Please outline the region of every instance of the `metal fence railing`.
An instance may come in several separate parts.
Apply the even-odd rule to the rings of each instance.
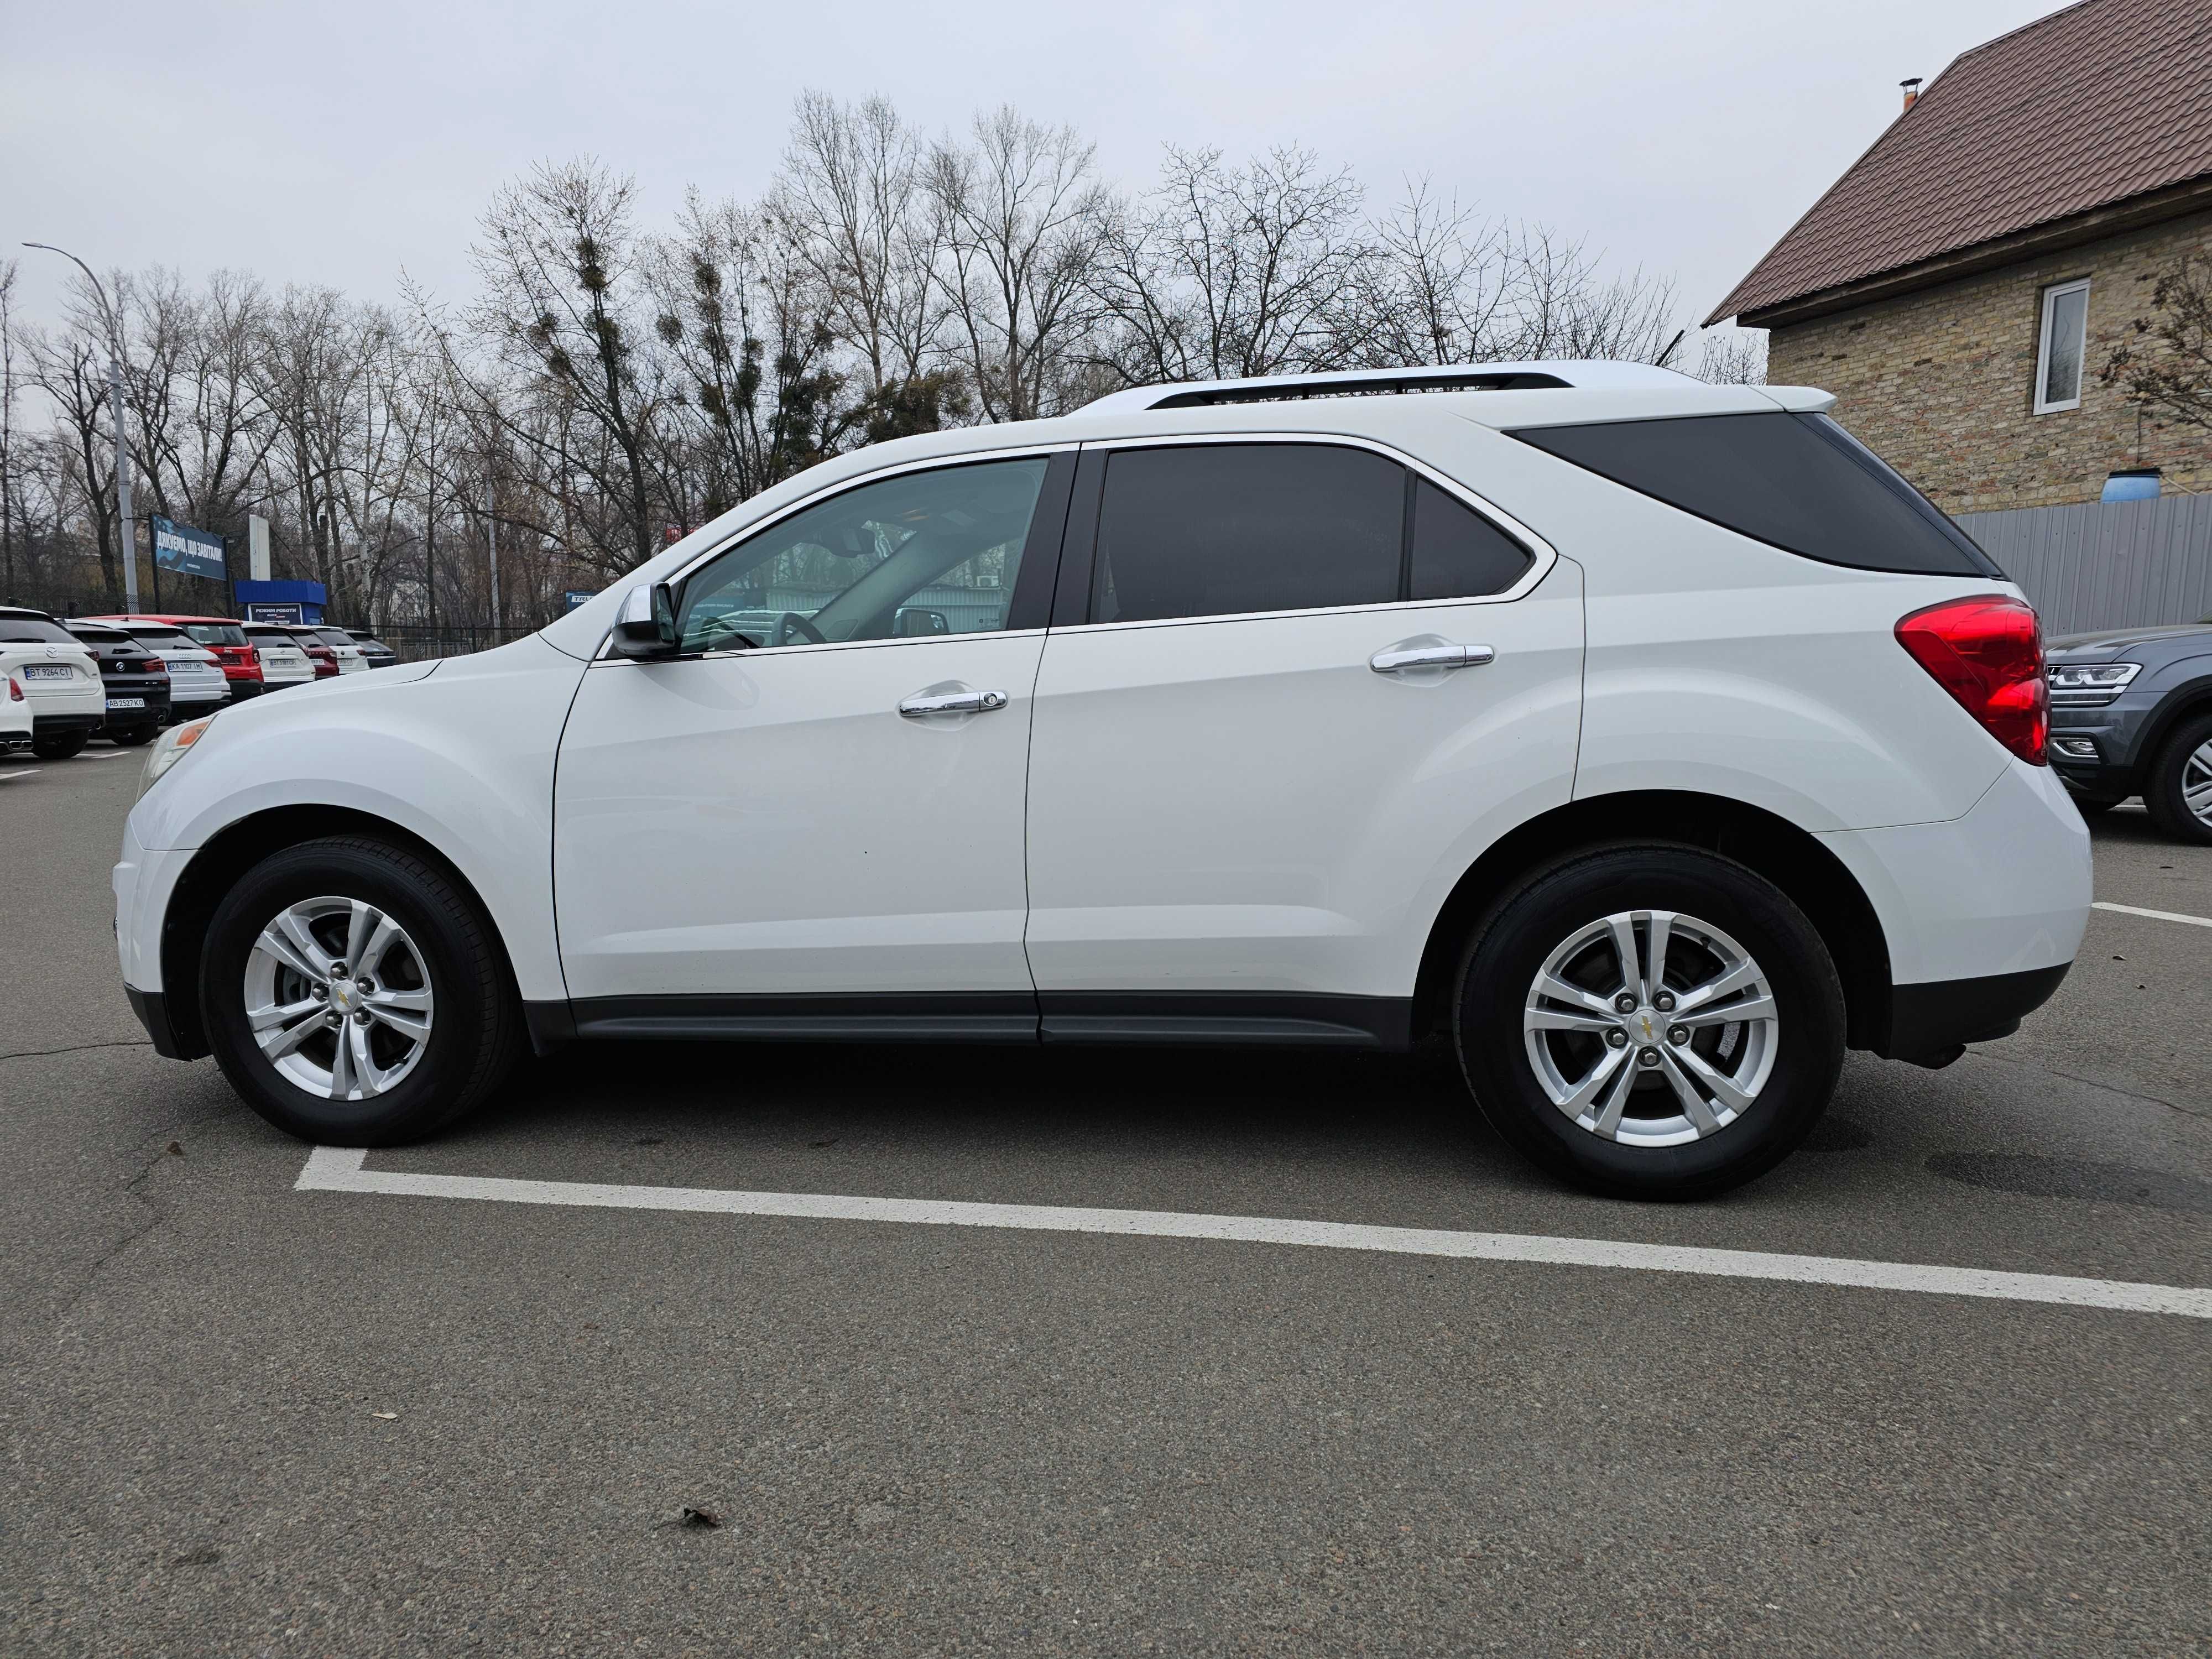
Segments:
[[[442,624],[436,625],[395,624],[380,627],[373,630],[403,661],[417,661],[473,653],[526,636],[538,630],[532,625]]]
[[[2100,629],[2190,623],[2212,615],[2212,494],[2167,495],[2147,500],[1960,514],[1957,521],[2026,592],[2041,615],[2045,637]]]

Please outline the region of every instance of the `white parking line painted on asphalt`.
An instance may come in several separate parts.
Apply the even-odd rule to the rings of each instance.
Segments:
[[[0,773],[0,782],[7,781],[37,775],[44,769],[32,768],[24,770]]]
[[[2093,902],[2093,908],[2183,924],[2212,928],[2212,918],[2104,902]]]
[[[133,757],[135,750],[128,749],[116,749],[100,752],[81,751],[77,758],[88,760],[102,761]]]
[[[310,1154],[295,1189],[528,1204],[1106,1234],[1292,1245],[1454,1258],[1642,1270],[1971,1297],[2212,1319],[2212,1289],[1905,1263],[1568,1237],[1445,1231],[1229,1215],[510,1179],[368,1170],[362,1150],[318,1147]]]

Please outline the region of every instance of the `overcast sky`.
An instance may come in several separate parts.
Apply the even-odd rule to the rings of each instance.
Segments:
[[[755,196],[773,173],[795,93],[811,86],[848,99],[880,92],[932,132],[1002,100],[1095,137],[1104,173],[1126,185],[1150,179],[1164,143],[1220,145],[1233,156],[1292,141],[1352,168],[1376,201],[1418,173],[1487,211],[1543,222],[1680,284],[1683,321],[1700,317],[1898,112],[1901,77],[1935,75],[1960,52],[2058,8],[2046,0],[1678,0],[1671,5],[1596,0],[1071,4],[847,0],[761,6],[685,0],[352,0],[352,3],[0,0],[0,257],[27,239],[64,245],[100,268],[168,263],[195,279],[222,265],[390,300],[403,269],[447,299],[466,294],[473,223],[496,185],[539,160],[589,153],[637,175],[649,224],[665,219],[692,182],[714,195]],[[49,254],[22,253],[26,313],[51,318],[66,266]]]

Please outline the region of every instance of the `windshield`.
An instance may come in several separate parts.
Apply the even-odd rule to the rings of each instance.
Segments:
[[[194,641],[205,646],[245,646],[247,642],[244,629],[234,623],[188,623],[182,625],[184,632]]]
[[[158,651],[179,651],[191,648],[192,642],[181,632],[174,629],[157,628],[133,628],[127,630],[131,636],[145,646]]]
[[[80,643],[76,638],[58,624],[40,618],[23,617],[0,617],[0,643]]]

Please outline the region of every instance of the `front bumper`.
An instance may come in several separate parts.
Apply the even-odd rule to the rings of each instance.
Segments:
[[[2086,796],[2118,799],[2141,792],[2143,740],[2160,700],[2157,696],[2130,690],[2111,703],[2099,708],[2053,708],[2048,750],[2052,768],[2069,788]]]
[[[205,1049],[190,1050],[180,1041],[168,1018],[165,993],[142,991],[126,984],[125,994],[133,1013],[146,1031],[157,1054],[167,1059],[191,1060],[202,1057]]]

